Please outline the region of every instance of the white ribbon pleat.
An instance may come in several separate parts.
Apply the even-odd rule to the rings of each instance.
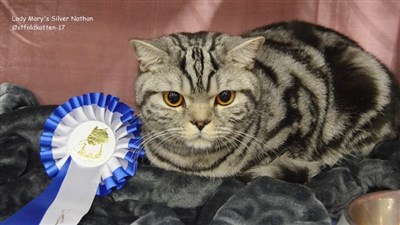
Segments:
[[[45,214],[40,224],[46,225],[49,224],[78,224],[81,219],[89,210],[95,197],[101,176],[102,166],[91,168],[87,167],[83,168],[72,159],[68,171],[57,196]],[[83,183],[85,187],[81,187]]]

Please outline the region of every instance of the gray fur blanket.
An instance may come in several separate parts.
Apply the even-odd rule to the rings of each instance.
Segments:
[[[152,167],[146,160],[141,161],[137,174],[129,180],[123,188],[105,197],[96,197],[89,213],[81,220],[80,224],[127,224],[154,225],[158,224],[179,225],[211,225],[296,224],[331,224],[331,219],[337,219],[342,211],[351,200],[359,196],[373,191],[391,189],[400,189],[400,142],[385,142],[376,146],[370,158],[362,160],[356,156],[344,159],[333,168],[325,170],[305,184],[293,184],[267,177],[261,177],[249,183],[244,183],[236,178],[214,179],[193,176]],[[44,122],[53,110],[55,106],[39,106],[33,94],[24,88],[9,84],[0,84],[0,222],[10,216],[44,190],[50,182],[44,170],[39,157],[39,138]]]

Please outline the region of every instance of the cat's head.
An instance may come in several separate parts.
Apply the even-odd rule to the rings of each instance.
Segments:
[[[139,64],[140,73],[136,82],[136,101],[140,111],[143,124],[142,133],[146,148],[156,148],[162,146],[166,150],[184,155],[205,153],[217,148],[222,148],[232,142],[231,137],[240,132],[246,135],[246,125],[251,119],[260,96],[260,86],[259,81],[252,71],[257,56],[264,42],[264,37],[244,38],[215,33],[200,32],[193,34],[186,33],[176,34],[152,40],[131,40],[130,44],[134,48]]]

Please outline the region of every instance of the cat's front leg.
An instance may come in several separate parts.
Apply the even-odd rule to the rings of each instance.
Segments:
[[[257,177],[262,176],[267,176],[272,177],[291,182],[299,183],[303,183],[307,181],[312,177],[318,174],[322,169],[326,167],[325,163],[321,161],[308,161],[301,159],[291,158],[286,153],[268,164],[256,166],[249,170],[243,173],[243,180],[251,180]]]

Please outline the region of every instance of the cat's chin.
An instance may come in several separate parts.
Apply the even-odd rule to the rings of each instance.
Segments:
[[[213,146],[211,141],[204,139],[206,138],[199,137],[194,139],[193,139],[186,142],[186,144],[188,147],[200,150],[205,150],[211,148]]]

